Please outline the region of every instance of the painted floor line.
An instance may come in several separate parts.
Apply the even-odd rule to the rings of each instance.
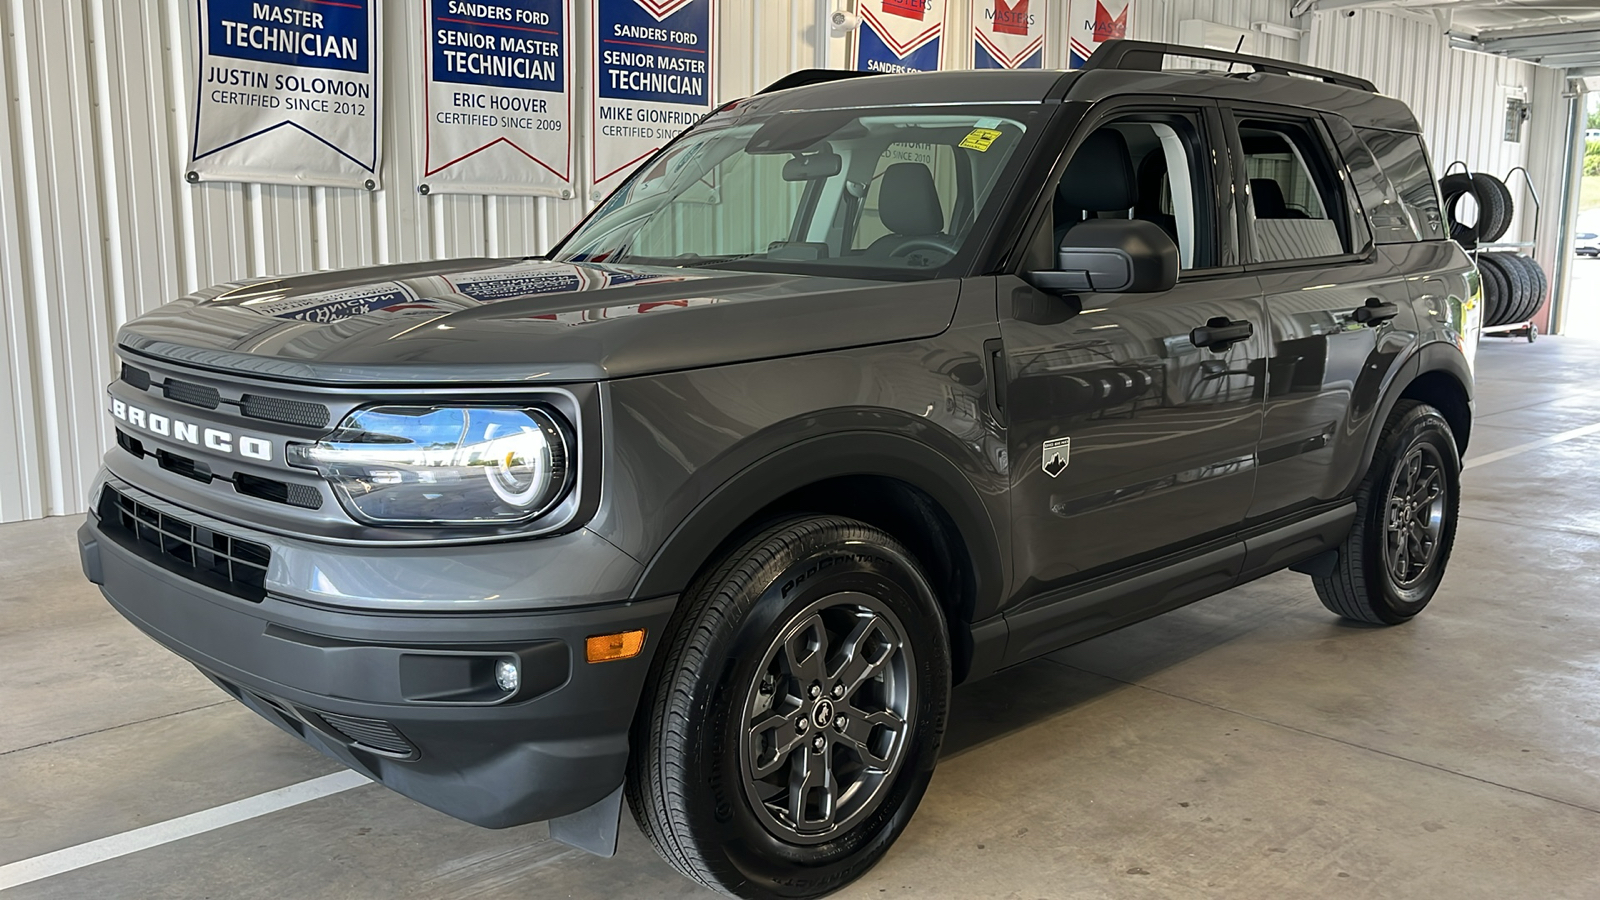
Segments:
[[[346,770],[170,820],[5,865],[0,867],[0,891],[16,887],[224,827],[372,783],[369,779],[357,772]]]
[[[1501,460],[1594,434],[1600,433],[1600,422],[1581,427],[1471,459],[1465,462],[1463,469],[1471,469]]]

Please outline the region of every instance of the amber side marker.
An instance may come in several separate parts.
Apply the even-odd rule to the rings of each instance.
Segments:
[[[629,659],[638,656],[642,651],[645,635],[645,629],[636,629],[619,633],[591,636],[586,639],[586,654],[588,663],[596,663]]]

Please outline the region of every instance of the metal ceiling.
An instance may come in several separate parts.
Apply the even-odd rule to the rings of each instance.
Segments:
[[[1410,0],[1294,0],[1292,14],[1298,17],[1317,11],[1329,12],[1377,9],[1411,15],[1431,16],[1451,38],[1453,46],[1501,55],[1568,71],[1571,77],[1600,77],[1600,3],[1593,0]]]

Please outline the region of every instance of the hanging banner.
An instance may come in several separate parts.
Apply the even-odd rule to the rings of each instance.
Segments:
[[[971,15],[974,45],[974,69],[1038,69],[1043,67],[1047,1],[1042,0],[971,0]]]
[[[599,199],[637,165],[710,111],[715,72],[717,0],[593,0],[592,87],[591,167],[594,199]]]
[[[1080,69],[1101,43],[1108,40],[1125,38],[1128,33],[1128,23],[1131,0],[1070,0],[1069,22],[1068,26],[1069,52],[1068,69]]]
[[[234,181],[378,189],[380,165],[379,27],[376,18],[376,0],[279,0],[197,0],[197,82],[193,141],[186,178],[190,181]]]
[[[943,38],[948,0],[861,0],[858,11],[862,21],[853,43],[852,68],[858,71],[897,73],[940,70],[943,64]]]
[[[572,0],[497,0],[493,3],[427,0],[426,48],[426,136],[423,193],[517,194],[573,197],[571,47]]]

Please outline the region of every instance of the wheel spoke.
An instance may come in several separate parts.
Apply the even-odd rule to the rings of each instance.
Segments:
[[[1428,531],[1420,526],[1413,526],[1412,539],[1414,546],[1413,555],[1419,567],[1427,565],[1431,557],[1433,541]]]
[[[821,753],[805,752],[794,757],[796,763],[791,769],[789,792],[789,811],[791,820],[800,831],[824,830],[832,825],[835,815],[836,787],[833,778],[831,754],[826,752]]]
[[[1399,521],[1386,530],[1386,536],[1392,569],[1398,565],[1400,556],[1404,551],[1407,537],[1405,522]]]
[[[1431,471],[1418,487],[1409,494],[1411,502],[1419,506],[1430,503],[1436,497],[1442,488],[1440,472],[1436,469]]]
[[[747,733],[747,753],[751,763],[753,776],[758,779],[767,778],[777,771],[789,758],[795,747],[805,741],[806,735],[796,729],[794,719],[772,712],[750,727]]]
[[[855,752],[866,766],[880,769],[886,767],[896,748],[903,739],[906,723],[900,716],[891,711],[867,713],[851,708],[846,713],[847,725],[842,734],[842,741]],[[881,748],[881,753],[874,746],[874,735],[881,736],[877,742]],[[882,737],[887,732],[887,738]]]
[[[1420,475],[1423,464],[1422,453],[1418,450],[1409,455],[1405,462],[1405,472],[1402,490],[1396,492],[1400,495],[1408,495],[1411,489],[1415,486]]]
[[[863,616],[841,644],[840,660],[829,677],[831,681],[845,685],[844,699],[850,698],[862,683],[877,676],[889,663],[899,648],[898,639],[879,615]]]
[[[785,641],[784,652],[789,674],[802,683],[802,692],[805,685],[821,681],[824,676],[824,662],[827,658],[829,639],[822,617],[813,614]]]
[[[1406,505],[1403,498],[1394,498],[1389,501],[1388,510],[1388,526],[1391,531],[1402,526],[1406,518]]]

